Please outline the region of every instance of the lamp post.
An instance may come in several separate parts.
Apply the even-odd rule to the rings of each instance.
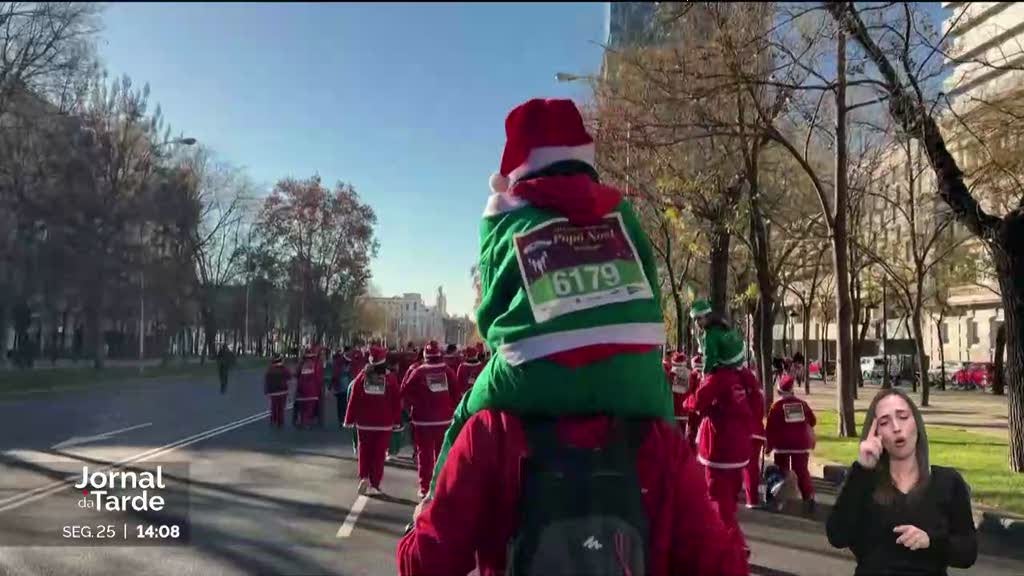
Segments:
[[[140,365],[138,370],[143,371],[144,356],[145,332],[145,304],[144,300],[145,290],[144,264],[140,264],[140,292],[139,303],[140,307],[138,344]],[[168,145],[176,144],[190,146],[196,144],[197,140],[191,137],[184,137],[162,142],[155,145],[153,149],[158,149]],[[139,244],[140,254],[143,249],[143,226],[140,222],[139,229]]]

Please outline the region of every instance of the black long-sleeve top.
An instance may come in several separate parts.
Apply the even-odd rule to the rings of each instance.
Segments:
[[[907,496],[897,492],[895,503],[887,506],[879,505],[873,497],[878,471],[865,469],[855,462],[849,472],[827,523],[827,537],[833,547],[850,548],[857,560],[856,576],[945,576],[947,567],[969,568],[977,559],[977,539],[971,511],[969,488],[958,472],[951,468],[932,466],[930,482],[924,494],[910,503]],[[892,530],[899,525],[913,525],[927,533],[931,542],[927,549],[913,551],[896,542],[899,535]]]

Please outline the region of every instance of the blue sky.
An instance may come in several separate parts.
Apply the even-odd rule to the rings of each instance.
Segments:
[[[451,312],[469,313],[473,302],[468,272],[476,257],[479,216],[488,192],[487,180],[498,164],[503,143],[503,119],[509,108],[533,96],[587,98],[586,86],[556,83],[555,72],[595,73],[600,65],[605,8],[601,3],[555,4],[412,5],[408,4],[108,4],[99,50],[111,75],[129,74],[138,85],[148,82],[171,127],[214,149],[221,158],[246,168],[255,181],[269,186],[280,177],[320,174],[328,184],[340,179],[352,183],[378,214],[381,251],[373,265],[374,283],[386,294],[421,292],[431,305],[438,285],[446,287]]]

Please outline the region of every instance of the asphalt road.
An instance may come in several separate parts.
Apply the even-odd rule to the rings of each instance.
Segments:
[[[331,402],[325,429],[275,431],[268,426],[258,372],[234,373],[227,395],[220,396],[216,380],[142,382],[0,402],[0,575],[79,576],[123,574],[188,575],[236,575],[259,574],[378,576],[395,574],[394,547],[415,505],[416,479],[408,448],[386,468],[383,486],[387,498],[360,499],[356,494],[356,465],[348,432],[339,430]],[[188,465],[167,479],[170,489],[189,494],[189,542],[180,545],[106,546],[21,546],[59,530],[69,521],[61,515],[81,496],[70,484],[74,470],[102,468],[117,461],[141,467],[153,462]],[[824,485],[819,519],[742,510],[742,521],[752,548],[753,575],[852,575],[854,565],[848,552],[831,549],[825,540],[822,523],[830,496]],[[969,573],[995,576],[1024,574],[1020,552],[991,549]],[[118,517],[137,522],[152,518],[143,514],[123,514]]]

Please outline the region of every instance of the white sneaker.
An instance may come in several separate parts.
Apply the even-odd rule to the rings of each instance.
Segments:
[[[382,495],[384,493],[379,489],[375,487],[371,486],[366,490],[366,495],[371,497],[376,496]]]
[[[360,479],[357,489],[357,494],[362,495],[367,494],[369,489],[373,489],[369,485],[368,479]]]

